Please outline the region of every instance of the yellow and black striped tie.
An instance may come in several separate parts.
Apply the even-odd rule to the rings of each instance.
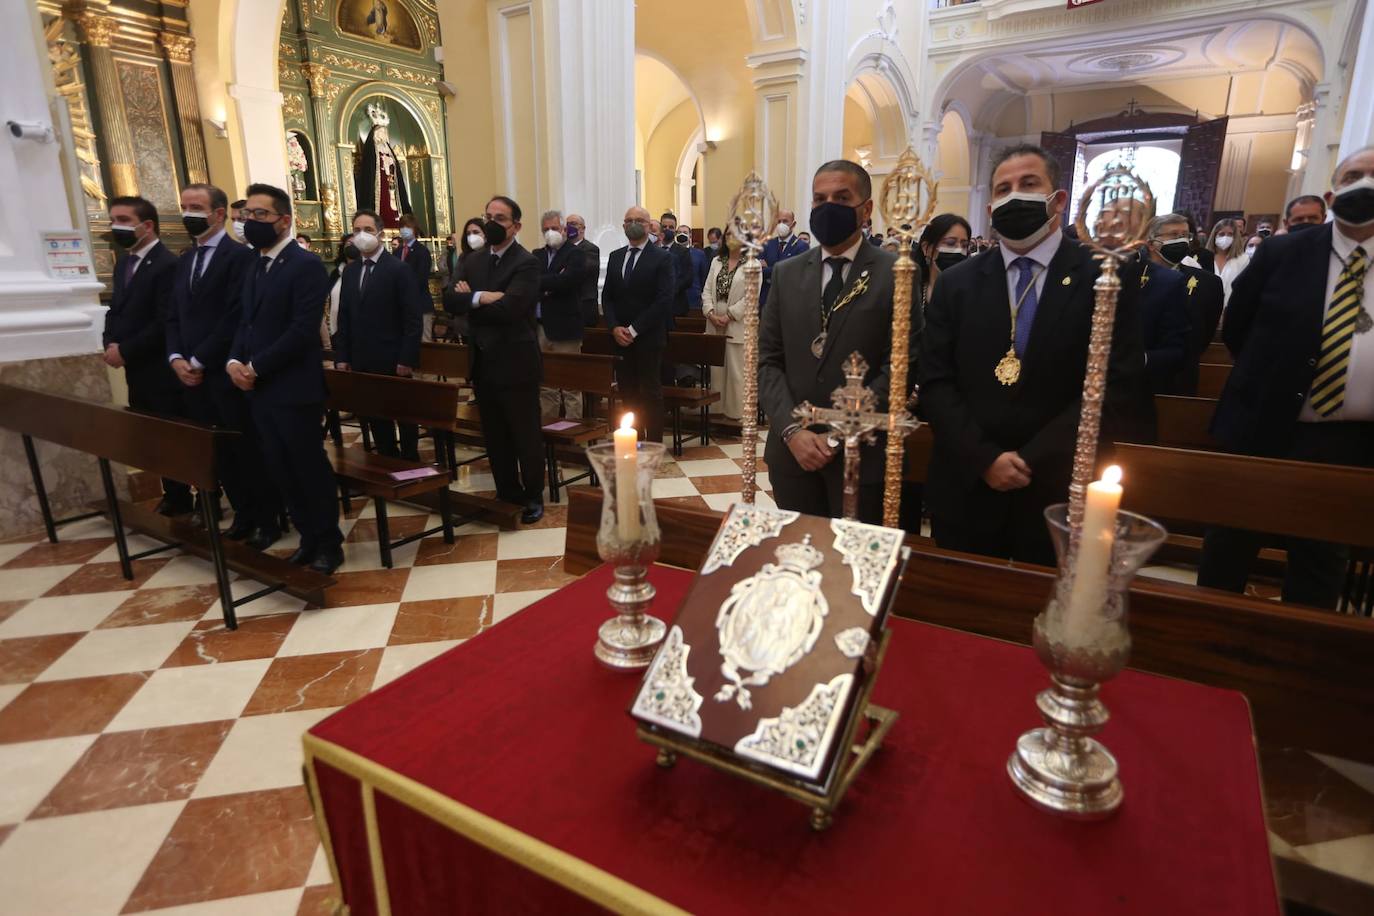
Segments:
[[[1363,247],[1356,247],[1338,278],[1332,300],[1324,318],[1322,334],[1322,346],[1311,391],[1311,404],[1316,413],[1323,417],[1331,417],[1344,403],[1350,355],[1357,319],[1363,308],[1364,279],[1369,265],[1369,260]]]

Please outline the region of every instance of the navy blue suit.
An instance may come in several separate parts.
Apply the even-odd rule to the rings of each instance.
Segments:
[[[251,366],[257,377],[248,399],[269,472],[288,506],[304,547],[334,547],[341,543],[332,467],[325,454],[320,429],[326,393],[319,328],[330,285],[322,260],[289,241],[268,270],[264,270],[262,254],[243,284],[241,323],[229,351],[229,358]]]
[[[421,289],[405,263],[383,251],[378,256],[365,287],[361,281],[367,262],[361,259],[347,265],[342,273],[337,331],[333,339],[336,363],[349,365],[352,370],[394,376],[398,365],[418,369],[424,312],[430,309],[427,297],[422,299]],[[365,418],[378,452],[384,455],[418,460],[418,428],[412,424],[400,424],[398,448],[397,424],[387,418]]]
[[[1184,365],[1188,349],[1190,322],[1187,306],[1187,293],[1183,276],[1177,272],[1154,264],[1136,262],[1123,269],[1121,283],[1137,286],[1139,294],[1139,309],[1146,359],[1145,373],[1149,394],[1176,394],[1175,379]]]
[[[102,345],[117,344],[123,361],[130,407],[135,410],[171,417],[183,417],[186,412],[181,395],[181,385],[169,365],[164,351],[166,321],[171,307],[172,285],[178,258],[159,240],[142,255],[131,282],[126,282],[130,253],[121,254],[114,267],[113,292],[102,335]],[[163,478],[164,494],[172,500],[186,505],[190,502],[190,488],[184,483]]]
[[[766,302],[773,268],[778,262],[805,252],[810,248],[809,244],[799,239],[794,231],[785,241],[775,237],[770,239],[765,245],[760,258],[764,262],[760,295],[760,303]]]
[[[428,284],[432,269],[432,257],[428,248],[418,241],[413,241],[407,244],[403,242],[401,247],[396,253],[397,259],[412,271],[412,273],[425,297],[426,303],[425,311],[433,311],[433,301],[429,297]]]
[[[585,326],[581,300],[587,277],[592,273],[591,259],[574,245],[566,242],[550,256],[550,250],[547,246],[532,253],[542,268],[539,285],[538,321],[542,325],[546,339],[552,341],[582,341]]]
[[[688,292],[690,308],[701,309],[703,288],[710,269],[710,263],[711,259],[704,250],[696,247],[689,248],[693,271],[692,282]]]
[[[602,305],[607,327],[613,329],[620,326],[634,329],[636,336],[630,346],[617,349],[622,361],[617,365],[617,381],[622,399],[638,412],[647,440],[657,442],[662,440],[664,406],[662,392],[661,367],[675,291],[674,257],[668,250],[646,243],[635,261],[634,268],[629,277],[623,277],[629,247],[619,248],[610,254],[602,295]]]
[[[255,265],[254,253],[246,246],[233,241],[226,233],[215,246],[192,291],[192,277],[199,247],[193,246],[178,258],[172,289],[172,303],[166,323],[166,355],[169,361],[176,354],[190,362],[193,358],[203,369],[202,384],[181,389],[188,417],[200,423],[235,430],[241,435],[229,440],[218,460],[220,481],[236,514],[235,524],[245,521],[254,526],[275,527],[281,501],[267,474],[244,394],[232,385],[224,368],[241,316],[243,282]]]

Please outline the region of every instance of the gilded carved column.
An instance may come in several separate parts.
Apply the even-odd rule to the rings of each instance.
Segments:
[[[105,142],[107,161],[114,195],[137,195],[138,187],[133,146],[122,99],[119,91],[120,81],[110,47],[112,39],[119,27],[117,21],[90,11],[81,14],[77,19],[84,41],[89,45],[92,70],[90,84],[96,95],[99,108],[99,130]]]
[[[300,68],[309,88],[312,116],[315,134],[315,167],[317,171],[325,235],[329,237],[339,237],[342,233],[342,222],[340,213],[335,158],[330,152],[334,147],[333,135],[329,115],[328,78],[331,72],[327,67],[314,63],[303,63]]]
[[[167,32],[162,32],[160,38],[169,66],[186,160],[187,173],[191,183],[208,183],[208,167],[197,94],[192,65],[192,53],[195,42],[189,35]]]

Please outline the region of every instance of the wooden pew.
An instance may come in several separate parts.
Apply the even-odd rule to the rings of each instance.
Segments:
[[[1233,365],[1233,359],[1231,353],[1224,343],[1217,341],[1213,341],[1208,344],[1202,356],[1202,362],[1221,365]]]
[[[235,607],[279,589],[316,604],[324,604],[323,591],[334,579],[220,537],[210,498],[218,485],[217,458],[223,438],[236,433],[62,395],[0,383],[0,426],[22,435],[48,539],[56,544],[58,525],[75,519],[53,519],[33,442],[34,437],[97,457],[106,500],[105,513],[111,520],[122,576],[131,581],[134,577],[131,561],[176,547],[209,559],[214,564],[224,623],[229,630],[237,627]],[[197,487],[204,528],[196,528],[187,521],[171,519],[117,497],[110,463],[115,462]],[[227,572],[232,569],[266,584],[266,588],[235,600]],[[125,526],[164,542],[164,546],[130,555]]]
[[[610,436],[609,419],[615,416],[616,386],[614,380],[615,357],[595,354],[545,352],[543,356],[543,384],[547,387],[583,393],[585,406],[589,396],[607,399],[607,419],[599,419],[584,415],[581,420],[569,420],[555,416],[543,418],[543,436],[545,444],[550,500],[559,503],[561,488],[578,481],[591,478],[593,474],[584,452],[585,444]],[[563,477],[559,468],[559,460],[588,467],[587,471],[572,477]],[[564,427],[565,422],[575,424]]]
[[[724,367],[727,339],[724,335],[670,331],[664,357],[665,364],[698,366],[701,382],[699,386],[663,386],[664,403],[671,416],[674,454],[681,456],[686,437],[683,432],[682,413],[683,409],[698,409],[700,419],[699,432],[695,437],[704,446],[709,444],[709,406],[721,400],[721,393],[710,390],[710,368]]]
[[[1250,699],[1259,740],[1272,747],[1298,747],[1374,763],[1374,691],[1369,690],[1369,660],[1374,657],[1374,628],[1362,620],[1216,591],[1139,577],[1130,589],[1132,668],[1241,691]],[[946,551],[909,538],[913,552],[900,586],[897,613],[909,618],[1028,645],[1033,617],[1041,611],[1052,589],[1054,570]],[[691,569],[698,568],[714,537],[723,513],[657,503],[656,510],[664,537],[659,562]],[[564,570],[579,575],[600,563],[595,543],[602,497],[597,489],[580,487],[570,490],[569,523]],[[671,619],[675,608],[657,608],[658,616]],[[1027,696],[1028,714],[1033,720],[1033,700]]]
[[[1203,362],[1199,367],[1199,380],[1197,394],[1199,398],[1216,399],[1220,397],[1232,367],[1228,364],[1215,364]]]
[[[427,375],[436,375],[441,381],[456,380],[471,381],[471,363],[470,350],[466,345],[428,341],[422,341],[418,371]]]
[[[447,544],[454,542],[450,487],[453,476],[451,469],[441,469],[426,463],[376,454],[358,446],[346,447],[337,440],[328,454],[336,476],[343,505],[346,511],[354,490],[374,500],[380,557],[384,567],[392,568],[392,549],[441,531]],[[458,388],[449,383],[330,369],[326,371],[329,410],[351,412],[360,418],[383,418],[438,430],[450,429],[458,406]],[[436,495],[441,525],[395,541],[390,540],[387,501],[411,500],[421,494]],[[393,475],[419,471],[433,472],[426,477],[399,479]]]
[[[674,317],[675,332],[700,334],[705,331],[706,321],[705,317],[695,317],[689,316]]]
[[[1209,429],[1217,404],[1217,400],[1205,398],[1157,395],[1154,400],[1156,411],[1159,444],[1170,447],[1206,450],[1217,449],[1217,444],[1210,434]]]

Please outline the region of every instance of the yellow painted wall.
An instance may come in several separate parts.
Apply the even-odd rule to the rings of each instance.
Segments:
[[[1247,214],[1281,213],[1286,203],[1286,195],[1293,149],[1296,138],[1296,130],[1253,134],[1249,172],[1244,199],[1244,209]]]
[[[203,117],[227,123],[227,137],[221,138],[206,124],[204,134],[210,182],[226,191],[231,201],[236,200],[249,183],[242,150],[237,147],[233,139],[239,136],[238,125],[234,122],[235,108],[228,95],[228,87],[234,80],[231,72],[232,30],[238,4],[250,0],[190,0],[187,9],[188,23],[196,45],[193,57],[193,67],[197,88],[198,103]]]
[[[858,161],[857,147],[871,147],[874,141],[874,126],[865,109],[846,94],[843,111],[843,126],[842,141],[843,157],[853,161]]]
[[[952,187],[959,186],[967,187],[970,183],[968,138],[962,120],[957,113],[950,111],[943,118],[938,144],[938,164],[940,187],[938,194],[937,212],[953,212],[968,216],[969,190],[953,191]]]
[[[459,230],[467,218],[480,215],[489,197],[498,191],[491,63],[488,45],[487,0],[446,0],[438,6],[445,58],[443,63],[446,80],[458,86],[457,96],[446,99],[449,181],[454,204],[453,213],[454,229]]]
[[[689,99],[681,103],[657,125],[645,146],[644,184],[644,206],[656,216],[668,210],[677,211],[676,181],[678,164],[687,142],[700,126],[695,106]],[[687,219],[687,215],[679,214],[680,218]]]

